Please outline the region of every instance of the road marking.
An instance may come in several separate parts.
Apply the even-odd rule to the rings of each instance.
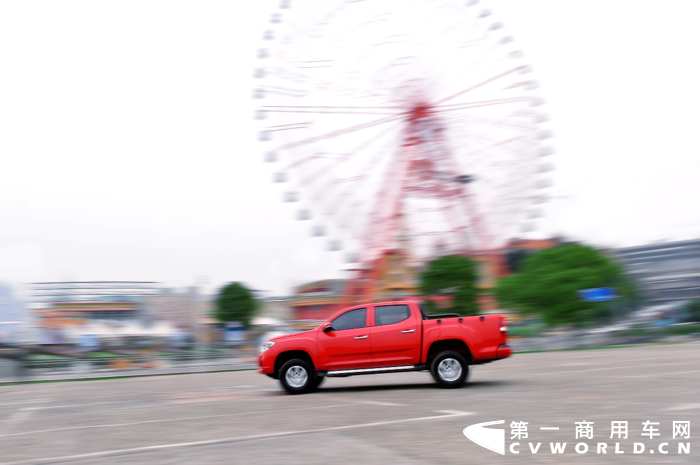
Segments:
[[[62,405],[57,406],[53,406],[43,407],[45,409],[58,409],[62,408],[81,407],[88,407],[96,405],[112,404],[119,403],[128,403],[133,401],[110,401],[108,402],[101,402],[85,404]]]
[[[653,376],[654,377],[661,377],[666,376],[683,374],[700,373],[700,370],[694,370],[692,371],[686,371],[667,373],[650,373],[643,375],[624,376],[623,378],[641,378]]]
[[[678,411],[696,409],[700,408],[700,403],[696,403],[694,404],[687,404],[670,407],[663,410],[667,411]]]
[[[0,465],[39,464],[110,456],[186,447],[207,445],[252,440],[262,440],[288,436],[354,429],[398,424],[412,422],[438,420],[472,415],[472,412],[457,412],[450,414],[424,417],[420,417],[397,420],[349,425],[315,429],[253,435],[224,438],[209,440],[139,447],[65,456],[50,457],[1,463]]]
[[[326,406],[309,407],[292,409],[245,412],[212,415],[169,419],[165,419],[147,420],[138,422],[80,426],[31,431],[7,434],[0,434],[0,437],[16,436],[72,430],[99,428],[120,427],[156,423],[178,421],[183,421],[199,419],[205,419],[221,417],[227,417],[244,415],[272,413],[296,411],[319,409],[343,407],[348,406],[355,406],[356,404],[345,403],[347,404],[338,404]]]
[[[35,409],[35,407],[26,407],[28,408],[23,408],[17,411],[13,414],[5,421],[0,429],[0,435],[11,428],[15,423],[19,423],[25,418],[31,415]]]
[[[43,409],[57,409],[77,407],[88,407],[96,405],[112,404],[119,403],[129,403],[134,401],[112,401],[108,402],[87,403],[79,404],[64,405],[52,406],[47,406],[41,408]],[[34,403],[36,402],[31,402]]]
[[[635,360],[640,362],[640,366],[648,366],[648,361],[655,360],[676,360],[679,358],[674,355],[667,355],[669,356],[653,357],[646,357]],[[552,363],[549,361],[543,361],[540,363],[528,363],[528,366],[535,367],[543,367],[570,366],[569,362],[556,363]],[[594,353],[583,355],[583,354],[574,356],[577,358],[590,358],[592,357],[606,359],[610,357],[608,353],[604,356]],[[519,357],[522,357],[530,355],[539,355],[539,352],[534,354],[515,354]],[[553,352],[542,352],[542,354],[551,353],[555,353]],[[587,363],[598,363],[594,360]],[[672,362],[668,364],[677,363],[685,363],[683,362]],[[590,352],[597,352],[595,351],[587,351]]]
[[[666,366],[680,364],[685,364],[688,362],[676,362],[657,364],[651,364],[631,365],[599,368],[579,370],[566,371],[552,372],[547,372],[539,373],[539,375],[564,374],[575,373],[581,373],[598,371],[613,370],[619,370],[639,368],[645,368],[655,366]]]
[[[46,399],[36,399],[38,400],[23,401],[21,402],[5,403],[0,404],[0,406],[13,405],[19,405],[35,403],[41,403],[46,401]]]
[[[405,404],[394,403],[390,402],[372,401],[356,401],[356,402],[364,404],[374,405],[389,406],[405,406]]]
[[[35,411],[42,408],[39,406],[33,406],[31,407],[26,407],[19,410],[9,417],[5,422],[0,429],[0,436],[3,436],[5,432],[10,430],[10,428],[34,414]],[[50,399],[46,399],[43,401],[47,401]]]

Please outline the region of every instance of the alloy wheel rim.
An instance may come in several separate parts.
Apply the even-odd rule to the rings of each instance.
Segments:
[[[286,373],[285,378],[288,384],[293,387],[298,388],[303,387],[307,383],[308,377],[308,373],[303,367],[299,366],[293,366],[288,369]]]
[[[462,367],[460,362],[453,358],[446,358],[439,363],[438,368],[439,377],[445,381],[451,382],[457,380],[461,376],[462,372]]]

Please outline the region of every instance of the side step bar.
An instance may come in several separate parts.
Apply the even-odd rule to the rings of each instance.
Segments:
[[[336,377],[343,377],[366,374],[373,374],[392,373],[401,372],[422,371],[427,369],[426,364],[420,364],[418,365],[411,365],[387,367],[365,368],[339,370],[321,371],[317,372],[319,376]]]

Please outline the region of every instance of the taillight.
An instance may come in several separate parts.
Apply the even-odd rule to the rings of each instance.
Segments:
[[[501,319],[500,322],[500,332],[504,334],[505,335],[507,335],[507,328],[506,324],[505,319]]]

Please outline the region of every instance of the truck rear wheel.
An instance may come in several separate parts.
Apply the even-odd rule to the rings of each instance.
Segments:
[[[281,368],[279,374],[279,379],[280,383],[287,393],[292,394],[300,394],[308,392],[315,387],[315,373],[308,362],[300,359],[293,359],[286,362]]]
[[[456,352],[446,351],[438,354],[432,361],[430,371],[433,377],[440,387],[447,388],[455,388],[464,384],[469,374],[469,366],[464,357]]]

